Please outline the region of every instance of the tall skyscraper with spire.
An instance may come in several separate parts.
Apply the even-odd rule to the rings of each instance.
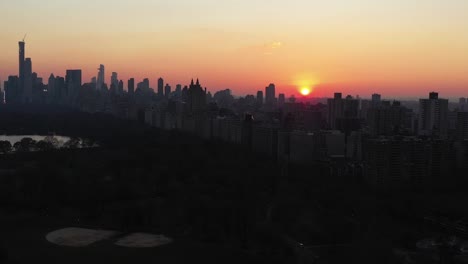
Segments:
[[[20,41],[19,44],[19,75],[20,83],[22,83],[22,81],[24,77],[24,70],[25,52],[25,43],[24,41]],[[19,85],[21,86],[21,84]]]
[[[30,58],[25,58],[26,51],[25,50],[25,44],[24,40],[19,42],[19,74],[18,93],[23,103],[30,103],[32,100],[32,63]]]

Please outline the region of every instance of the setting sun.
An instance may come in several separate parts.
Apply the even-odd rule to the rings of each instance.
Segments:
[[[300,91],[300,92],[302,95],[307,96],[311,93],[311,89],[308,87],[302,87]]]

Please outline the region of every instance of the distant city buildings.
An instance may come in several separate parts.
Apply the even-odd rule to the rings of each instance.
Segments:
[[[19,42],[19,71],[17,76],[10,76],[4,82],[4,89],[0,93],[0,103],[13,104],[35,103],[60,105],[88,112],[103,112],[122,118],[134,120],[162,129],[179,130],[195,134],[207,140],[219,140],[241,145],[248,150],[266,155],[282,162],[327,165],[330,175],[344,175],[362,178],[372,189],[380,191],[405,190],[428,190],[442,187],[444,174],[466,171],[466,159],[468,152],[468,113],[466,98],[460,98],[458,104],[453,101],[449,110],[449,100],[439,98],[438,93],[432,92],[427,99],[412,102],[405,102],[382,100],[382,96],[376,93],[367,98],[349,96],[343,97],[343,93],[335,93],[333,98],[319,99],[287,97],[283,92],[276,96],[276,87],[273,83],[256,93],[243,96],[234,96],[230,88],[211,93],[198,82],[192,79],[189,85],[176,84],[175,90],[161,78],[157,79],[157,92],[151,88],[149,79],[137,80],[129,78],[126,93],[123,80],[119,80],[117,72],[112,73],[109,88],[105,82],[105,65],[99,65],[97,76],[92,78],[90,83],[82,84],[82,71],[78,69],[67,70],[64,78],[50,73],[47,84],[33,71],[31,58],[25,58],[25,42]]]
[[[448,134],[448,99],[439,99],[438,93],[433,92],[429,94],[429,99],[420,99],[419,116],[419,135],[431,136],[431,135],[435,136],[446,137]]]

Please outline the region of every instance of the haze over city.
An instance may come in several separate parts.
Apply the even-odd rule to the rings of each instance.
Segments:
[[[0,264],[44,263],[91,264],[113,263],[314,264],[468,264],[468,1],[464,0],[392,0],[288,0],[98,0],[2,0],[0,6]]]
[[[0,2],[2,33],[0,48],[0,80],[5,80],[9,74],[17,73],[17,43],[27,33],[28,56],[34,58],[33,66],[38,75],[45,78],[51,74],[65,75],[65,69],[79,68],[83,70],[83,81],[89,81],[100,64],[105,64],[108,72],[116,71],[123,80],[133,77],[139,80],[148,77],[153,84],[160,76],[173,85],[198,77],[204,79],[204,85],[213,91],[229,88],[237,95],[251,94],[274,81],[279,92],[297,95],[304,86],[313,89],[312,96],[321,97],[331,96],[335,91],[366,97],[377,91],[387,97],[419,97],[432,90],[440,92],[444,97],[455,98],[464,94],[468,85],[468,21],[466,17],[468,2],[460,0],[396,1],[377,2],[368,0],[313,1],[303,0],[279,1],[271,0],[241,1],[189,0],[161,1],[140,0],[132,1],[51,1],[18,0]]]

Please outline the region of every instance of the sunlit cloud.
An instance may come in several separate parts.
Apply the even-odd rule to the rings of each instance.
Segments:
[[[275,41],[268,43],[264,45],[264,50],[263,54],[266,55],[270,55],[274,54],[274,51],[283,47],[283,43],[280,41]]]
[[[242,52],[255,54],[260,55],[273,55],[275,52],[284,47],[284,43],[280,41],[273,41],[258,45],[253,45],[241,48],[240,51]]]

